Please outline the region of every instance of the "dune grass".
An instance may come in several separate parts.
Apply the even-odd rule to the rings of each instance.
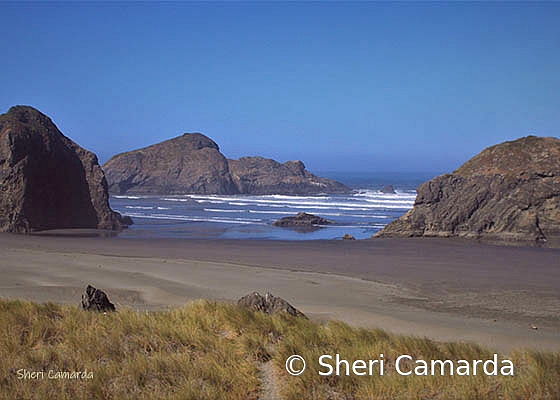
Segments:
[[[494,353],[477,345],[456,343],[438,343],[425,339],[389,334],[381,330],[356,329],[339,322],[321,324],[284,315],[270,316],[245,310],[233,304],[199,301],[174,310],[148,313],[125,309],[107,314],[81,311],[76,307],[48,303],[41,304],[19,301],[0,301],[0,398],[75,399],[256,399],[265,397],[259,366],[266,362],[272,362],[277,383],[285,399],[560,399],[560,353],[547,353],[520,351],[503,356],[515,362],[515,376],[401,376],[394,371],[393,364],[398,355],[409,354],[415,359],[490,359]],[[384,376],[319,376],[319,355],[337,353],[347,360],[377,358],[383,352],[385,363]],[[293,354],[299,354],[307,360],[307,369],[301,376],[291,376],[284,369],[286,358]],[[48,379],[48,371],[85,371],[92,372],[90,379]],[[18,379],[22,369],[45,372],[44,379]]]

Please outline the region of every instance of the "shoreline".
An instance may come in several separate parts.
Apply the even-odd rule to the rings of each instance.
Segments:
[[[1,233],[0,238],[2,283],[0,287],[0,297],[77,304],[86,285],[91,284],[106,291],[117,307],[129,307],[144,310],[155,310],[178,306],[198,298],[233,301],[252,291],[270,292],[285,299],[315,320],[337,319],[356,326],[371,328],[377,327],[395,333],[428,337],[440,341],[472,341],[501,351],[522,348],[559,351],[560,347],[560,276],[560,250],[496,246],[457,240],[428,238],[378,239],[363,241],[280,241],[217,239],[143,239],[41,236],[26,236]]]

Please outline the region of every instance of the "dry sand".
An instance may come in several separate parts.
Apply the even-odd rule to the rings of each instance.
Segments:
[[[127,306],[143,310],[161,309],[184,304],[193,299],[202,298],[232,301],[252,291],[269,292],[284,298],[314,319],[338,319],[357,326],[378,327],[391,332],[424,336],[443,341],[472,341],[503,351],[521,347],[560,351],[560,250],[495,246],[448,239],[380,239],[361,241],[320,241],[298,242],[248,240],[142,239],[54,236],[27,236],[0,234],[0,297],[78,304],[85,285],[90,284],[105,290],[118,307]]]

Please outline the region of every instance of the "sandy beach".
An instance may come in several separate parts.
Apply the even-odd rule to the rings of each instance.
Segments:
[[[0,297],[77,304],[85,285],[90,284],[105,290],[118,307],[126,306],[141,310],[154,310],[181,305],[198,298],[233,301],[252,291],[269,292],[286,299],[313,319],[338,319],[356,326],[377,327],[396,333],[426,336],[435,340],[476,342],[505,352],[517,347],[560,351],[560,250],[489,245],[457,240],[433,239],[381,239],[358,241],[288,241],[176,239],[125,239],[116,237],[28,236],[0,234],[0,275]]]

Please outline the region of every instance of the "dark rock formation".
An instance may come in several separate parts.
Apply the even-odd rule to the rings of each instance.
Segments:
[[[121,220],[122,224],[126,225],[127,226],[133,225],[134,222],[133,221],[131,217],[127,215],[123,215]]]
[[[520,241],[525,242],[529,241],[559,247],[560,229],[560,140],[556,138],[542,138],[530,136],[521,139],[492,146],[467,162],[452,174],[439,176],[419,186],[414,207],[401,218],[392,222],[374,236],[453,236],[505,242]]]
[[[240,194],[272,194],[276,193],[289,194],[305,194],[325,192],[343,192],[349,189],[345,186],[338,182],[325,178],[318,177],[306,170],[302,161],[289,161],[283,164],[271,159],[267,159],[262,157],[243,157],[238,160],[228,160],[231,174]]]
[[[32,107],[24,106],[16,106],[0,116],[0,231],[6,231],[24,233],[49,229],[82,228],[93,228],[117,230],[122,227],[119,214],[109,208],[107,186],[104,174],[94,154],[82,148],[61,133],[49,118]]]
[[[381,190],[382,193],[390,194],[394,194],[396,193],[392,185],[388,185],[384,187]]]
[[[268,314],[275,314],[284,312],[297,317],[304,317],[306,316],[282,298],[273,296],[271,293],[267,293],[263,296],[256,292],[250,294],[243,297],[238,300],[238,305],[248,308],[255,311],[259,311]]]
[[[354,236],[350,234],[345,234],[342,239],[345,240],[356,240]]]
[[[292,216],[284,217],[274,222],[273,225],[281,227],[299,227],[303,226],[306,227],[320,225],[325,225],[332,224],[332,221],[328,220],[324,218],[303,212],[299,212],[296,216]]]
[[[238,160],[228,160],[220,153],[218,145],[201,133],[188,133],[178,137],[138,150],[120,154],[113,157],[103,166],[109,185],[110,192],[117,194],[184,194],[188,193],[211,194],[300,194],[347,191],[347,187],[337,182],[324,178],[317,177],[306,170],[301,161],[291,161],[281,164],[273,160],[256,157],[245,157]]]
[[[217,144],[205,136],[199,133],[187,133],[181,136],[148,147],[114,156],[103,166],[109,185],[110,192],[120,194],[145,194],[150,193],[167,194],[200,193],[226,194],[237,193],[237,189],[230,175],[227,160],[220,152]]]
[[[82,296],[81,304],[83,310],[90,311],[98,311],[100,312],[115,311],[115,306],[109,300],[106,294],[101,290],[97,289],[89,284]]]

